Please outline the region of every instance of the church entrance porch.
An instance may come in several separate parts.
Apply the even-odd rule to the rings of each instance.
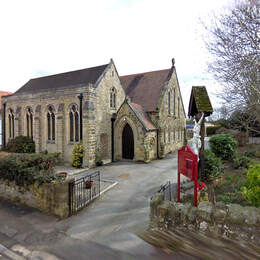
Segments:
[[[134,137],[132,129],[128,123],[127,123],[124,128],[122,134],[122,158],[127,159],[133,159],[134,157]]]

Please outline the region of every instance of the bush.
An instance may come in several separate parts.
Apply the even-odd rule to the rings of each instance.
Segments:
[[[207,136],[214,135],[215,135],[217,130],[221,128],[221,126],[210,126],[206,128],[206,132]]]
[[[255,158],[256,152],[257,151],[245,151],[244,154],[244,156],[251,157],[253,158],[254,156]]]
[[[232,135],[228,134],[218,134],[220,135],[216,135],[210,138],[210,147],[213,153],[215,153],[216,156],[219,157],[224,160],[228,160],[233,158],[235,154],[235,150],[237,146],[237,142],[233,137]]]
[[[246,156],[240,156],[242,157],[238,157],[234,158],[233,164],[234,162],[234,167],[235,169],[242,168],[246,168],[248,169],[250,165],[251,160]]]
[[[32,184],[37,181],[41,183],[50,182],[54,180],[58,179],[53,173],[53,169],[55,165],[55,160],[52,155],[34,154],[22,154],[20,155],[12,155],[0,162],[0,179],[12,181],[15,181],[16,184],[20,186],[24,186]]]
[[[248,181],[241,189],[243,196],[251,205],[256,207],[260,207],[260,162],[252,167],[247,171],[247,177]]]
[[[34,153],[35,151],[35,144],[32,138],[24,136],[18,136],[9,141],[4,149],[4,150],[8,152],[19,153]]]
[[[211,183],[221,175],[221,165],[222,167],[221,159],[216,156],[211,150],[205,150],[204,155],[204,172],[201,173],[201,181],[207,183]]]
[[[72,154],[72,166],[78,168],[80,168],[82,166],[83,162],[84,152],[84,148],[82,142],[79,143],[74,145],[73,151]]]

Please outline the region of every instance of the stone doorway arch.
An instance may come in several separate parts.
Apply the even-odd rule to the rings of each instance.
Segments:
[[[122,132],[122,158],[127,159],[133,159],[134,157],[134,136],[133,131],[131,127],[128,123],[126,123]]]

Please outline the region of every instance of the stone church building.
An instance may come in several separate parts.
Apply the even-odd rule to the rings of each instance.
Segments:
[[[168,153],[174,151],[183,145],[185,134],[185,114],[174,62],[171,68],[163,70],[124,76],[119,76],[113,60],[108,64],[70,72],[32,79],[14,93],[14,94],[2,97],[2,127],[3,131],[2,140],[3,145],[16,136],[23,135],[32,137],[35,142],[37,151],[60,152],[65,162],[71,162],[73,145],[82,140],[85,149],[84,166],[93,167],[100,156],[104,163],[124,159],[148,162],[156,158],[162,158]]]

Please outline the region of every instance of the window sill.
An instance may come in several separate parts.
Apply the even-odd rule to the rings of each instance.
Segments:
[[[79,141],[70,141],[69,140],[68,145],[72,145],[79,144],[81,142]]]
[[[55,144],[55,140],[49,140],[48,139],[47,144]]]

